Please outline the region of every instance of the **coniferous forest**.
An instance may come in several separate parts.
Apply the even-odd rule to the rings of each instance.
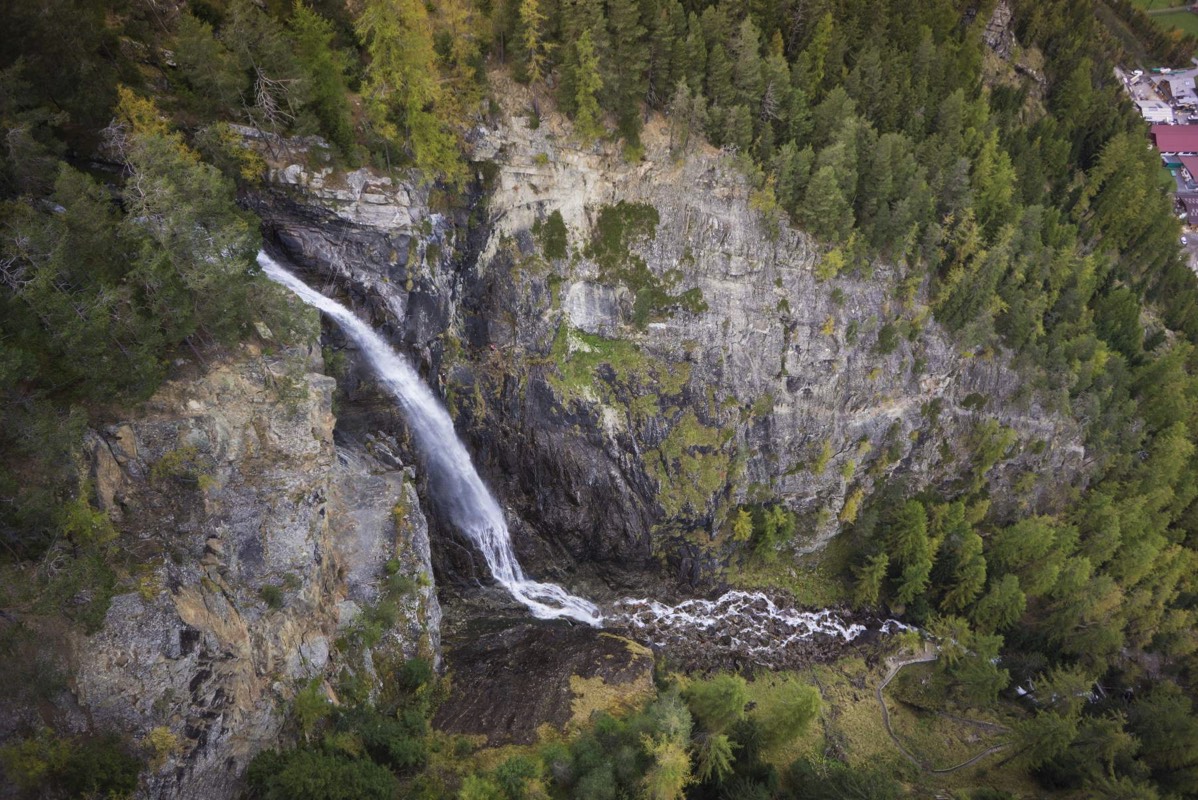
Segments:
[[[1114,66],[1186,66],[1196,50],[1193,37],[1163,34],[1134,4],[1116,0],[1010,0],[1014,54],[1001,59],[986,40],[995,0],[110,0],[5,2],[0,15],[0,654],[14,686],[55,681],[37,647],[48,620],[86,637],[102,628],[113,597],[138,590],[149,553],[100,507],[81,450],[86,434],[139,409],[185,361],[216,362],[268,330],[281,350],[316,340],[318,323],[258,269],[259,222],[245,198],[268,179],[265,159],[246,139],[316,137],[333,168],[413,177],[453,205],[484,191],[484,170],[471,156],[479,127],[494,126],[504,85],[539,98],[528,119],[565,114],[579,147],[610,147],[626,165],[642,161],[646,126],[664,125],[672,159],[717,150],[742,178],[767,237],[786,226],[805,232],[821,247],[820,280],[869,279],[882,267],[901,276],[897,305],[925,298],[931,318],[903,318],[879,330],[876,351],[886,354],[935,324],[971,359],[1008,358],[1026,394],[1077,425],[1085,444],[1085,479],[1057,487],[1054,474],[1027,475],[1028,485],[1056,486],[1059,512],[1019,513],[993,496],[985,477],[1015,443],[1002,425],[978,426],[954,482],[915,489],[900,479],[882,483],[841,517],[830,571],[843,608],[901,619],[937,644],[923,680],[892,683],[911,706],[1003,721],[989,760],[929,790],[924,767],[897,754],[865,756],[830,736],[808,747],[828,719],[874,699],[842,666],[844,697],[821,684],[817,672],[685,671],[659,661],[651,694],[616,713],[598,713],[570,734],[501,752],[438,732],[430,722],[454,682],[418,657],[379,667],[380,692],[346,681],[332,698],[313,683],[296,691],[283,733],[251,761],[239,790],[247,798],[716,798],[1079,797],[1198,798],[1198,285],[1146,126],[1115,75]],[[26,719],[0,747],[6,797],[128,797],[149,791],[138,774],[175,747],[169,731],[148,744],[121,731],[63,729]],[[776,502],[743,502],[720,518],[747,558],[774,570],[802,522]],[[348,635],[346,648],[371,647],[394,622],[402,575]],[[158,477],[185,473],[187,464],[164,464]]]

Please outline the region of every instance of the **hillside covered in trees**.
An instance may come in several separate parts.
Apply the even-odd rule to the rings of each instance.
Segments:
[[[37,637],[49,619],[88,635],[102,628],[112,597],[139,590],[143,554],[99,505],[80,449],[87,431],[110,423],[154,394],[183,358],[215,362],[250,340],[280,349],[315,341],[314,325],[255,264],[263,240],[247,199],[268,177],[260,142],[304,141],[332,171],[370,170],[432,187],[445,209],[463,209],[490,190],[473,146],[498,116],[497,88],[513,80],[533,97],[526,125],[563,113],[579,148],[614,147],[627,165],[643,159],[645,125],[664,125],[672,158],[716,151],[743,176],[767,237],[793,226],[819,243],[818,279],[868,279],[883,266],[900,276],[902,307],[926,297],[933,319],[969,359],[1009,358],[1022,388],[1084,431],[1085,479],[1063,486],[1055,474],[1026,475],[1024,490],[1051,484],[1065,500],[1054,514],[1020,513],[1020,498],[992,498],[985,476],[1015,443],[999,425],[979,430],[953,484],[912,490],[899,479],[855,499],[824,565],[841,606],[918,626],[940,655],[918,688],[898,682],[910,702],[1003,721],[991,772],[960,772],[955,797],[1195,798],[1198,793],[1198,283],[1178,246],[1181,227],[1159,182],[1159,160],[1112,70],[1138,52],[1175,60],[1193,56],[1193,40],[1163,35],[1123,0],[1002,0],[1015,52],[1000,54],[989,40],[994,0],[310,0],[53,0],[4,4],[0,27],[0,542],[0,658],[24,665],[12,675],[32,686],[40,672]],[[429,721],[453,684],[419,657],[394,666],[381,693],[341,684],[334,699],[308,685],[296,693],[287,735],[251,762],[243,788],[251,798],[467,797],[830,798],[924,796],[923,770],[899,759],[868,765],[829,738],[819,753],[798,745],[836,701],[819,676],[853,695],[849,672],[677,674],[662,664],[651,692],[617,714],[599,714],[571,734],[506,754],[431,730]],[[122,732],[24,728],[0,749],[12,797],[133,796],[144,765],[173,753],[172,741],[132,742]],[[736,504],[713,526],[729,530],[742,560],[772,575],[802,526],[780,497]],[[932,323],[913,314],[878,331],[877,352],[888,353]],[[386,595],[349,637],[351,650],[396,624]],[[568,257],[560,213],[537,230],[547,257]],[[666,299],[694,311],[701,298]],[[604,239],[586,255],[602,263]]]

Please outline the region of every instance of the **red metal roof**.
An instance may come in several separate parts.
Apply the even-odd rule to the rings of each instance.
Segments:
[[[1189,172],[1191,179],[1198,180],[1198,156],[1180,156],[1179,159],[1183,167]]]
[[[1198,125],[1177,125],[1157,124],[1151,126],[1151,134],[1159,150],[1163,153],[1198,152]]]

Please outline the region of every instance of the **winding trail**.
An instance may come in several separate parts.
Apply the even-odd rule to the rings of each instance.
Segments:
[[[932,768],[908,751],[892,729],[889,712],[883,693],[885,688],[904,667],[919,663],[929,663],[938,660],[939,654],[933,651],[903,659],[894,663],[876,689],[876,696],[882,712],[883,723],[888,735],[901,753],[913,764],[922,770],[935,774],[949,774],[972,765],[985,757],[998,752],[1007,747],[1006,743],[991,746],[963,762],[947,768]],[[993,727],[994,723],[979,723],[987,727]],[[974,721],[955,718],[973,724],[980,724]]]

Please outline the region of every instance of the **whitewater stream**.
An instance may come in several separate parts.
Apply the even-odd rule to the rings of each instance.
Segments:
[[[402,356],[346,307],[311,288],[264,252],[257,259],[266,276],[291,290],[305,302],[331,317],[359,347],[385,388],[399,402],[423,459],[432,492],[452,523],[477,546],[496,581],[538,619],[569,618],[597,627],[604,625],[626,629],[660,647],[687,641],[720,651],[743,654],[760,661],[771,661],[795,644],[822,635],[852,641],[867,630],[864,625],[847,623],[829,610],[812,612],[781,606],[760,592],[731,591],[714,600],[689,600],[673,606],[650,599],[625,598],[613,604],[606,618],[595,604],[555,584],[529,580],[517,560],[503,512],[476,471],[446,409]],[[890,620],[882,626],[882,633],[904,626]]]

